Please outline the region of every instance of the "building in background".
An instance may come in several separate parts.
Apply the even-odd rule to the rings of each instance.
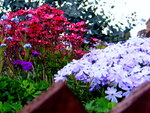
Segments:
[[[150,17],[146,23],[146,29],[144,29],[140,30],[137,34],[138,37],[150,37]]]

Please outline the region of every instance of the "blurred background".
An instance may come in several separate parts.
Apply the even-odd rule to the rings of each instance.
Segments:
[[[108,0],[110,1],[106,0],[100,0],[106,3],[105,4],[103,7],[103,8],[107,13],[108,16],[110,11],[110,13],[112,13],[115,19],[114,18],[114,23],[121,22],[125,24],[123,25],[124,27],[127,21],[128,23],[128,19],[126,18],[130,17],[132,18],[135,23],[135,25],[131,31],[130,31],[132,36],[136,36],[138,31],[145,28],[146,27],[145,25],[146,21],[150,18],[149,12],[150,10],[150,6],[149,8],[150,1],[148,0]],[[135,14],[136,14],[135,18],[132,16],[131,16],[133,12]],[[112,10],[111,6],[114,5],[114,7]],[[94,0],[90,0],[91,2]],[[101,8],[100,6],[99,8]]]
[[[92,37],[100,39],[103,41],[112,42],[124,41],[128,39],[128,38],[132,36],[136,36],[138,31],[145,28],[145,24],[146,22],[149,18],[149,9],[150,9],[149,5],[150,1],[146,0],[139,1],[135,0],[0,0],[0,16],[7,13],[12,11],[16,11],[20,9],[28,9],[35,8],[40,5],[47,4],[47,3],[51,6],[65,11],[66,12],[65,17],[67,17],[70,22],[75,22],[84,21],[88,24],[87,29],[90,29],[89,30],[85,36],[86,40],[90,37]]]

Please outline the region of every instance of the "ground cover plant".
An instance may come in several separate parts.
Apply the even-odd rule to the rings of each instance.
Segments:
[[[55,74],[55,82],[57,82],[61,80],[63,81],[67,81],[70,86],[82,100],[84,102],[87,109],[92,112],[101,112],[99,107],[98,111],[98,104],[94,104],[97,102],[101,101],[102,105],[99,105],[99,106],[103,106],[106,105],[107,107],[104,108],[109,108],[107,103],[111,102],[111,107],[115,105],[114,103],[116,103],[120,102],[123,98],[128,97],[128,96],[135,88],[139,86],[143,83],[147,81],[150,81],[150,47],[149,42],[150,44],[150,39],[148,38],[140,38],[134,37],[136,38],[131,38],[125,42],[120,42],[116,44],[109,44],[109,46],[103,49],[92,49],[90,53],[85,54],[81,59],[75,60],[69,63],[60,70],[59,70],[57,74]],[[96,96],[102,99],[96,99],[91,96]],[[106,101],[105,99],[109,100],[109,102]],[[84,98],[80,96],[84,95]],[[75,82],[70,82],[71,80]],[[88,89],[90,91],[87,93]],[[89,96],[91,98],[88,100]],[[86,100],[90,101],[88,102],[88,104]],[[74,90],[74,89],[78,89],[79,90]]]
[[[7,76],[2,76],[4,77],[0,78],[0,109],[0,113],[15,113],[23,108],[23,106],[29,102],[30,102],[40,94],[44,91],[46,91],[49,86],[49,84],[48,82],[40,81],[36,82],[32,80],[28,79],[24,80],[20,80],[8,78]]]

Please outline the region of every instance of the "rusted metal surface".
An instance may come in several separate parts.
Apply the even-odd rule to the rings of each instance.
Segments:
[[[125,99],[121,102],[114,108],[108,113],[150,113],[150,82],[147,82],[145,83],[133,91],[129,97]]]
[[[18,113],[87,113],[85,109],[80,102],[66,85],[66,84],[62,82],[58,82],[48,89],[48,91],[42,94],[31,103],[30,103],[24,107],[24,109]]]

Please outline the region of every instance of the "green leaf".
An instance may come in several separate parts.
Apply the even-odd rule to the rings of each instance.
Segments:
[[[0,102],[0,111],[2,112],[3,105],[1,101]]]
[[[43,92],[40,91],[36,91],[33,95],[33,97],[36,97]]]
[[[92,100],[92,102],[91,100],[89,104],[88,102],[85,106],[86,109],[90,110],[92,107],[94,103],[94,100]]]
[[[10,113],[11,109],[11,105],[9,103],[5,102],[3,105],[3,109],[2,107],[3,111],[3,113],[8,113],[6,112]]]
[[[10,95],[8,95],[8,100],[12,100],[16,98],[15,97]]]
[[[117,103],[115,103],[109,102],[108,104],[108,108],[111,109],[117,105]]]
[[[21,101],[19,101],[15,103],[11,103],[11,106],[13,110],[17,112],[17,111],[21,110],[23,106],[21,105]]]
[[[99,98],[97,98],[93,100],[92,100],[89,102],[85,104],[85,107],[89,112],[94,113],[92,112],[101,113],[106,113],[110,111],[116,104],[117,103],[112,103],[107,100],[103,97]]]

